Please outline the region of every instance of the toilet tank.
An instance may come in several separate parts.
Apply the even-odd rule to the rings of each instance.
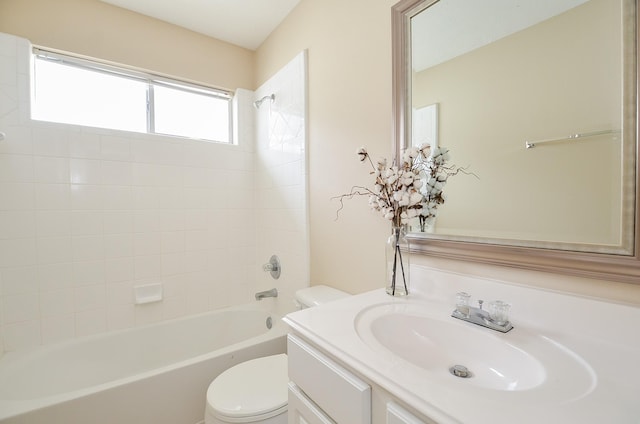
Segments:
[[[345,292],[323,285],[314,286],[298,290],[295,294],[295,304],[301,309],[317,306],[329,302],[349,296],[349,294]]]

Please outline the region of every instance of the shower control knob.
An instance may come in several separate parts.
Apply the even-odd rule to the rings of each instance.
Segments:
[[[272,255],[268,263],[264,264],[262,269],[266,272],[270,272],[272,278],[277,279],[279,278],[281,272],[281,268],[279,259],[276,255]]]

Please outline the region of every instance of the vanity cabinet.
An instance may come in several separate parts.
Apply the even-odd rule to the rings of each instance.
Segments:
[[[304,392],[294,383],[290,382],[288,389],[288,424],[334,424],[335,422],[312,400],[306,396]]]
[[[393,401],[388,401],[387,404],[386,420],[386,424],[424,424],[425,422],[415,416],[404,408]]]
[[[310,344],[299,337],[289,334],[288,339],[288,369],[290,382],[289,389],[289,424],[308,421],[321,423],[330,422],[349,424],[371,424],[371,387],[365,382]],[[301,421],[299,417],[303,417],[305,421]],[[292,409],[292,402],[296,406]]]
[[[401,401],[390,396],[387,392],[368,381],[305,339],[296,334],[289,334],[288,339],[289,405],[288,424],[436,424],[435,422],[414,414],[401,405]]]

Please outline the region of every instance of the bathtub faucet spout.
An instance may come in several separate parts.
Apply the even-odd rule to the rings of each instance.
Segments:
[[[278,296],[278,292],[276,288],[273,288],[273,289],[256,293],[255,295],[255,299],[257,300],[261,300],[267,297],[276,297]]]

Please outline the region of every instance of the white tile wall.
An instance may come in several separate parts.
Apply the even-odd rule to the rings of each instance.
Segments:
[[[238,90],[234,107],[240,124],[234,132],[239,145],[227,145],[32,121],[28,117],[30,44],[25,40],[0,33],[0,131],[6,135],[0,142],[0,352],[13,350],[192,314],[252,300],[254,292],[272,285],[260,268],[273,252],[282,255],[284,264],[283,278],[276,284],[288,295],[298,286],[308,284],[306,221],[304,198],[305,176],[304,137],[265,138],[271,131],[255,131],[261,137],[257,150],[254,146],[254,92]],[[276,90],[304,117],[304,65],[304,56],[300,56],[266,90]],[[153,304],[133,305],[133,285],[160,280],[164,286],[164,301]],[[277,119],[288,117],[290,110],[275,111]],[[285,87],[282,81],[297,80]],[[290,309],[290,295],[284,305]]]
[[[296,290],[309,285],[309,254],[307,200],[306,114],[306,51],[300,53],[256,91],[255,100],[275,93],[275,102],[264,101],[257,111],[256,128],[256,181],[256,254],[261,265],[267,262],[272,254],[278,255],[283,266],[280,280],[273,280],[268,273],[262,272],[259,265],[254,279],[257,291],[277,287],[279,291],[278,307],[282,313],[294,308],[293,297]]]

